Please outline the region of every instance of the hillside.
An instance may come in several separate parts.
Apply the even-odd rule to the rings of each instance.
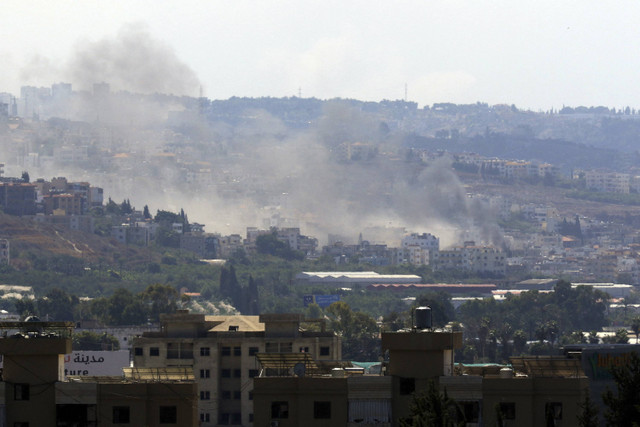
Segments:
[[[5,238],[10,240],[11,255],[13,267],[20,270],[31,268],[35,260],[63,256],[67,256],[83,260],[86,265],[98,264],[115,265],[127,268],[135,268],[147,263],[159,261],[160,255],[148,249],[134,246],[124,246],[109,238],[50,225],[37,223],[29,218],[21,218],[0,213],[0,238]]]

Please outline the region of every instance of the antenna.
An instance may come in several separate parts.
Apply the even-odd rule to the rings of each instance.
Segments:
[[[407,102],[408,96],[407,97],[408,87],[406,82],[405,84],[405,92],[404,101]]]
[[[298,97],[301,98],[301,87],[299,87],[298,93]]]

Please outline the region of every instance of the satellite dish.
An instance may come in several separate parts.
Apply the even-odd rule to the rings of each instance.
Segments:
[[[293,371],[295,375],[299,377],[305,377],[306,367],[304,363],[296,363],[294,366]]]

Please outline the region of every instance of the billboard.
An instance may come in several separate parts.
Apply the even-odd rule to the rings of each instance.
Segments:
[[[80,376],[123,376],[122,368],[130,365],[129,351],[125,350],[118,351],[75,351],[64,356],[64,370],[65,376],[69,375]]]
[[[340,301],[340,295],[305,295],[303,298],[304,303],[304,307],[308,307],[310,304],[314,303],[321,307],[321,308],[325,308],[336,302]]]

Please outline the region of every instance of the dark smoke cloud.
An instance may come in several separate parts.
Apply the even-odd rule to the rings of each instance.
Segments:
[[[200,84],[195,72],[181,61],[170,47],[160,41],[153,39],[144,26],[137,24],[131,24],[122,28],[114,39],[105,39],[95,42],[81,42],[67,64],[66,73],[70,81],[81,88],[90,89],[94,83],[108,82],[113,90],[121,90],[144,94],[157,93],[197,96]]]

